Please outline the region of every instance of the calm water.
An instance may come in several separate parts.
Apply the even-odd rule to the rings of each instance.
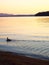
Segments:
[[[13,52],[19,53],[24,55],[36,58],[47,59],[49,59],[49,17],[0,17],[0,50],[8,51]],[[6,42],[6,38],[9,37],[11,39],[12,39],[16,41]]]

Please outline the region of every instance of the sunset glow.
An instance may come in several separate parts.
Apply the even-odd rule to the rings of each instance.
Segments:
[[[7,13],[20,14],[31,14],[36,13],[40,11],[49,11],[48,6],[49,8],[49,0],[0,0],[0,13]]]

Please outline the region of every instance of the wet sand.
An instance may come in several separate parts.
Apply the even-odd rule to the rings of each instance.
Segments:
[[[49,65],[49,60],[43,60],[31,58],[20,55],[14,53],[8,52],[0,51],[0,65]]]

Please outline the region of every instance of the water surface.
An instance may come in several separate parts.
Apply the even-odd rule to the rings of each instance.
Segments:
[[[26,55],[27,56],[38,58],[45,59],[49,59],[49,17],[0,17],[0,50],[11,51],[9,52],[14,52]],[[10,39],[14,39],[16,41],[6,42],[6,38],[9,37]]]

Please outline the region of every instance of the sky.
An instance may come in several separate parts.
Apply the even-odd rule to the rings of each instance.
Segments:
[[[18,14],[34,14],[38,12],[45,11],[49,11],[49,0],[0,0],[0,13],[5,13]]]

